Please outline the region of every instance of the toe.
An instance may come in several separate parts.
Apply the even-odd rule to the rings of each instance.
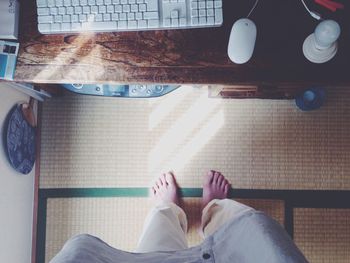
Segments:
[[[221,188],[224,189],[225,187],[228,183],[229,182],[225,179],[223,179],[221,183]]]
[[[163,185],[167,185],[166,178],[165,179],[165,174],[163,173],[160,178],[160,180],[162,184]]]
[[[212,171],[208,171],[208,172],[204,178],[204,185],[207,185],[212,184],[214,176],[214,171],[210,170]]]
[[[165,174],[165,178],[166,182],[170,185],[174,185],[175,184],[175,180],[174,176],[172,172],[169,172]]]
[[[157,191],[160,187],[160,185],[158,181],[155,182],[155,187],[154,187]]]
[[[224,177],[223,176],[220,172],[217,180],[217,184],[220,188],[224,180]]]
[[[224,192],[227,197],[230,187],[230,185],[228,184],[226,184],[224,188]]]
[[[217,184],[219,176],[220,176],[220,173],[218,172],[214,172],[214,176],[213,181],[214,184]]]
[[[158,178],[158,182],[157,180],[159,187],[162,187],[163,185],[163,183],[161,179],[162,178]]]
[[[156,190],[155,187],[153,187],[151,188],[151,192],[154,196],[156,194]]]

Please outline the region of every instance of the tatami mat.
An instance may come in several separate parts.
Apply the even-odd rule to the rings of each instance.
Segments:
[[[294,101],[282,100],[235,100],[209,99],[206,87],[196,88],[185,86],[169,95],[154,99],[129,99],[93,97],[70,94],[49,100],[44,103],[42,118],[41,169],[40,188],[93,187],[144,187],[151,184],[160,171],[172,169],[176,174],[181,187],[200,187],[203,174],[210,169],[218,169],[232,181],[234,187],[239,188],[270,189],[350,189],[350,89],[342,88],[329,88],[326,104],[319,110],[311,112],[302,112],[295,107]]]
[[[65,242],[71,237],[77,234],[86,233],[97,236],[112,246],[123,250],[132,251],[136,248],[137,242],[142,230],[144,220],[151,206],[150,201],[146,198],[87,198],[70,198],[48,199],[47,208],[45,258],[47,262],[60,250]],[[185,198],[184,209],[188,217],[189,224],[188,239],[190,247],[200,243],[201,239],[198,233],[201,211],[199,198]],[[283,225],[284,220],[283,216],[284,210],[283,201],[263,200],[242,200],[242,202],[255,208],[264,211]]]
[[[296,243],[310,262],[315,263],[346,263],[350,262],[350,209],[298,209],[300,208],[294,210],[294,239]]]

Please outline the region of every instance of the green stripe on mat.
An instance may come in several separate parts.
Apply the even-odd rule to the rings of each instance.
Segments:
[[[60,189],[39,189],[41,198],[67,198],[90,197],[96,197],[94,198],[101,197],[148,197],[149,188],[64,188]],[[180,191],[180,195],[184,197],[202,197],[202,188],[181,188]]]

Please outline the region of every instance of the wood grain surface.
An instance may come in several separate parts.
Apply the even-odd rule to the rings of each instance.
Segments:
[[[227,56],[227,43],[233,22],[247,15],[254,1],[238,0],[224,0],[224,25],[220,28],[108,33],[89,34],[41,35],[37,30],[37,25],[35,0],[21,1],[20,40],[21,45],[15,77],[16,81],[42,83],[182,83],[215,84],[228,85],[265,85],[298,84],[306,85],[329,84],[345,85],[350,84],[350,75],[347,71],[350,67],[349,13],[347,9],[331,14],[310,4],[315,9],[328,17],[337,19],[342,27],[343,33],[339,42],[339,52],[332,61],[319,65],[308,62],[302,54],[302,42],[314,29],[318,23],[308,15],[299,0],[265,0],[259,3],[251,18],[257,25],[258,33],[255,51],[252,59],[244,65],[234,65]]]

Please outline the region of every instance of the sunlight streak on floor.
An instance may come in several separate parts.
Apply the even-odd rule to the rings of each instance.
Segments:
[[[168,169],[179,169],[183,167],[193,155],[195,155],[205,144],[222,126],[224,122],[223,111],[219,107],[221,103],[221,100],[217,100],[209,99],[207,92],[201,93],[200,94],[199,98],[194,101],[190,108],[177,119],[172,126],[167,129],[167,130],[158,141],[153,149],[150,151],[148,161],[148,169],[151,174],[154,174],[159,168],[164,167]],[[153,116],[152,125],[156,122]],[[214,113],[215,113],[214,117],[209,117]]]
[[[203,125],[199,131],[192,136],[192,139],[178,150],[175,156],[166,162],[160,167],[158,167],[152,171],[152,174],[158,175],[159,173],[171,170],[176,172],[180,177],[184,175],[183,170],[184,168],[198,152],[200,152],[203,148],[224,125],[224,113],[222,109],[211,117],[207,119],[209,120]]]
[[[153,129],[174,110],[175,107],[192,91],[192,87],[188,86],[181,86],[180,88],[174,91],[167,95],[166,96],[160,103],[157,103],[157,106],[154,108],[149,117],[149,130]],[[152,104],[156,101],[150,100]]]

